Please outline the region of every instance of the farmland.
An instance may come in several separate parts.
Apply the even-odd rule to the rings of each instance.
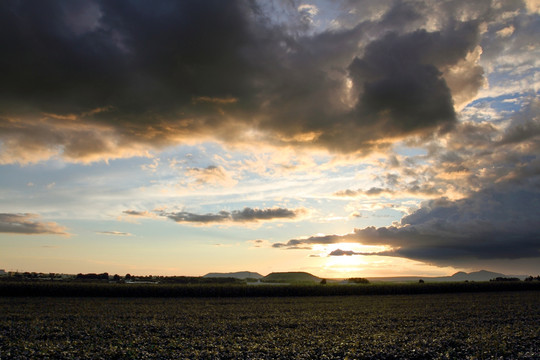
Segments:
[[[518,291],[514,292],[396,295],[276,297],[183,298],[35,297],[0,297],[0,359],[170,359],[291,359],[400,359],[494,359],[505,358],[538,359],[540,353],[540,291]]]
[[[263,284],[255,286],[214,282],[189,284],[149,284],[145,283],[131,284],[124,284],[90,281],[0,281],[0,296],[6,296],[89,297],[271,297],[294,296],[331,296],[354,295],[376,295],[421,294],[487,292],[540,290],[540,281],[496,282],[468,282],[414,283],[388,283],[341,285],[327,285],[299,283],[295,284]]]

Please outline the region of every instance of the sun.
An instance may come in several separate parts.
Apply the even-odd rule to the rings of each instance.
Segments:
[[[389,250],[389,246],[384,246],[364,245],[356,243],[335,243],[337,244],[315,245],[313,248],[324,261],[322,265],[324,272],[337,277],[352,277],[361,276],[366,270],[370,269],[375,262],[380,261],[380,257],[376,256],[367,256],[359,254],[376,253]],[[337,250],[340,250],[351,255],[345,255],[335,256],[330,254]]]

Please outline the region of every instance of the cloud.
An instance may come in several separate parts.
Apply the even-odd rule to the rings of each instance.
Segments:
[[[195,179],[194,186],[207,185],[218,185],[231,187],[237,184],[237,180],[234,179],[232,174],[221,166],[211,165],[205,168],[191,168],[185,171],[186,175]]]
[[[436,26],[427,26],[433,14],[421,1],[414,6],[398,3],[373,11],[383,16],[358,19],[352,27],[314,32],[292,24],[284,26],[255,2],[235,1],[229,2],[163,1],[158,4],[95,1],[82,2],[59,1],[53,4],[25,1],[0,3],[0,30],[3,52],[0,64],[5,74],[0,85],[0,163],[30,163],[57,157],[76,163],[145,155],[172,145],[214,140],[233,145],[258,141],[278,147],[317,148],[333,152],[364,154],[388,147],[391,142],[412,135],[427,135],[449,129],[456,121],[453,99],[470,99],[482,82],[482,72],[477,64],[480,39],[479,20],[468,18],[460,21],[458,10]],[[300,4],[289,21],[311,22],[318,11],[314,5]],[[446,13],[435,6],[438,15]]]
[[[540,5],[537,1],[533,0],[525,0],[525,3],[528,11],[532,13],[535,13],[540,14]]]
[[[172,143],[167,134],[160,134],[160,130],[149,130],[136,136],[126,133],[124,129],[116,127],[111,124],[98,124],[92,121],[92,116],[76,115],[74,120],[58,118],[50,115],[35,114],[35,116],[12,117],[2,116],[0,111],[0,149],[4,150],[0,154],[0,164],[6,164],[16,162],[23,164],[34,163],[56,157],[62,157],[66,160],[85,163],[89,163],[94,161],[136,156],[148,156],[151,149]],[[155,138],[160,135],[164,135],[159,139]]]
[[[269,221],[296,221],[302,219],[310,213],[306,208],[289,209],[276,207],[260,209],[256,208],[245,207],[243,210],[221,211],[214,213],[198,214],[185,211],[173,212],[169,212],[165,210],[142,211],[130,210],[123,211],[123,214],[136,217],[162,217],[170,219],[178,223],[200,225],[229,224],[233,223],[238,224],[255,223]],[[260,244],[261,240],[256,240],[253,244]]]
[[[98,234],[106,235],[121,236],[133,236],[131,233],[115,231],[99,231]]]
[[[516,114],[511,120],[510,126],[507,128],[499,142],[499,145],[514,144],[524,144],[529,141],[533,141],[540,136],[540,100],[536,98],[525,104],[519,113]]]
[[[373,187],[365,191],[360,189],[356,190],[350,190],[350,189],[339,191],[334,194],[335,196],[346,197],[354,197],[363,195],[366,196],[371,196],[378,197],[384,195],[391,195],[395,193],[395,191],[390,189],[385,189],[378,187]]]
[[[355,252],[351,250],[345,250],[337,249],[327,254],[330,256],[346,256],[359,255],[362,253]]]
[[[366,174],[379,184],[368,186],[352,187],[335,192],[334,196],[347,198],[372,199],[403,199],[409,197],[424,199],[435,199],[441,197],[456,199],[467,197],[474,193],[491,187],[496,183],[504,183],[511,179],[518,181],[534,183],[540,160],[536,155],[540,149],[540,102],[528,93],[494,99],[484,99],[468,106],[469,110],[451,132],[428,140],[424,139],[419,140],[420,144],[411,139],[401,143],[406,148],[424,147],[425,153],[410,156],[400,155],[397,163],[393,159],[393,154],[388,154],[386,161],[380,162]],[[499,114],[495,120],[491,118],[493,112]]]
[[[319,10],[317,6],[310,4],[300,4],[297,9],[300,14],[302,22],[303,22],[307,25],[310,25],[314,23],[313,17],[314,18],[319,12]]]
[[[393,198],[398,197],[418,196],[425,197],[436,197],[441,195],[444,191],[428,184],[422,184],[420,185],[413,182],[411,183],[399,184],[399,187],[396,189],[376,187],[372,187],[367,190],[360,189],[356,190],[347,189],[336,192],[334,195],[340,197],[372,197],[376,198],[385,197]]]
[[[136,223],[138,222],[138,218],[151,218],[156,219],[159,215],[155,212],[159,210],[147,211],[130,210],[126,210],[121,213],[123,214],[116,218],[120,221],[124,221]]]
[[[164,216],[179,223],[194,223],[203,224],[226,223],[249,223],[263,221],[297,220],[306,214],[308,211],[302,208],[292,210],[283,208],[271,208],[261,209],[245,207],[243,210],[235,210],[231,212],[227,211],[221,211],[217,213],[198,214],[187,212],[162,212],[158,215]]]
[[[468,23],[446,32],[429,32],[422,30],[403,35],[391,33],[379,40],[373,41],[368,45],[362,58],[357,58],[349,65],[349,71],[355,87],[360,94],[357,109],[359,122],[376,123],[381,137],[384,130],[385,136],[400,135],[443,125],[450,125],[456,120],[450,91],[442,76],[441,70],[458,62],[471,52],[478,41],[478,31],[474,24]]]
[[[150,217],[154,216],[154,214],[150,212],[146,211],[127,210],[126,210],[122,212],[127,215],[133,216]]]
[[[540,183],[536,182],[534,187],[520,185],[519,182],[511,181],[472,194],[466,198],[453,201],[441,198],[424,202],[419,209],[403,217],[398,225],[383,227],[367,227],[346,235],[335,235],[315,236],[303,239],[293,239],[285,243],[274,243],[274,248],[294,248],[310,246],[317,244],[331,244],[356,242],[365,245],[388,245],[392,250],[376,253],[359,253],[339,251],[331,255],[378,255],[402,257],[442,265],[456,264],[473,266],[476,260],[540,258],[540,192]]]
[[[61,226],[54,222],[42,222],[38,220],[40,216],[36,214],[25,213],[23,214],[18,214],[0,213],[0,233],[25,234],[31,235],[36,234],[46,234],[65,235],[69,235],[66,231],[65,227]]]
[[[215,97],[213,98],[206,96],[200,96],[192,99],[192,102],[196,104],[197,103],[211,103],[219,105],[233,104],[239,101],[237,100],[239,99],[230,97],[224,98],[219,98]]]
[[[257,240],[248,240],[247,243],[253,248],[260,248],[267,247],[271,246],[271,243],[267,240],[259,239],[255,239]]]

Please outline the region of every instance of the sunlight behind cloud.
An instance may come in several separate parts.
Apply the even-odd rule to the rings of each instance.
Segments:
[[[406,276],[448,276],[453,274],[458,271],[452,267],[440,267],[427,264],[422,262],[401,258],[381,256],[364,256],[356,255],[354,256],[329,256],[321,259],[321,265],[322,273],[327,274],[328,277],[340,278],[361,277],[383,277]]]
[[[365,245],[354,243],[338,243],[325,245],[317,244],[313,246],[313,251],[317,253],[319,257],[323,259],[322,267],[325,273],[332,274],[336,277],[347,277],[366,276],[363,274],[370,273],[372,267],[377,261],[374,256],[347,255],[337,256],[331,256],[330,254],[336,251],[355,253],[375,253],[391,249],[387,246],[381,246]]]
[[[368,1],[332,0],[269,1],[263,0],[126,2],[57,0],[53,2],[0,1],[0,40],[2,44],[0,94],[0,216],[0,267],[30,265],[24,270],[48,272],[63,262],[67,271],[80,272],[79,262],[90,272],[141,271],[205,274],[213,265],[224,271],[311,271],[320,276],[356,276],[424,274],[445,275],[480,264],[486,269],[524,269],[531,274],[540,271],[539,183],[540,101],[538,0],[478,1],[452,0]],[[69,244],[40,255],[56,236],[64,241],[69,228]],[[44,257],[42,265],[31,265],[33,255]]]
[[[322,253],[327,255],[336,250],[349,251],[367,253],[376,253],[391,250],[390,246],[383,245],[379,246],[375,245],[364,245],[356,243],[345,243],[327,244],[328,245],[317,244],[313,246],[313,250],[317,252]],[[343,257],[348,257],[347,255]]]

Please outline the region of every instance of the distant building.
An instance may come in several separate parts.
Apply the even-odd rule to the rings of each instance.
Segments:
[[[4,269],[0,269],[0,276],[6,276],[7,274]]]

